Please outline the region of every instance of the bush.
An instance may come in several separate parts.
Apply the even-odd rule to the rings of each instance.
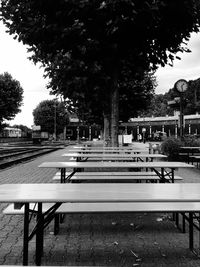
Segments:
[[[178,155],[180,150],[180,147],[184,145],[183,144],[182,141],[178,138],[173,137],[169,137],[167,138],[162,142],[161,147],[161,152],[166,155],[167,155],[170,160],[176,160],[178,159]]]
[[[184,146],[193,147],[200,147],[200,139],[193,135],[189,135],[185,137],[184,138]]]

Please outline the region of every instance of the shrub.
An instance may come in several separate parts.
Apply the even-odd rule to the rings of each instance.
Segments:
[[[195,147],[195,146],[200,147],[200,139],[193,135],[188,136],[184,137],[184,146]]]
[[[161,152],[166,155],[167,155],[170,160],[177,160],[178,158],[178,154],[180,150],[180,147],[184,145],[183,144],[182,141],[178,138],[173,137],[169,137],[167,138],[162,142],[161,147]]]

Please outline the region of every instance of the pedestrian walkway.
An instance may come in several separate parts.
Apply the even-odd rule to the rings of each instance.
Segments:
[[[188,246],[188,234],[181,233],[175,226],[169,214],[149,214],[145,213],[131,214],[125,214],[92,214],[67,215],[65,221],[61,226],[60,233],[56,236],[53,235],[53,223],[51,223],[45,231],[44,246],[44,256],[42,260],[42,265],[61,265],[65,266],[69,265],[94,266],[114,266],[171,267],[200,267],[200,260],[189,251]],[[18,165],[0,171],[0,183],[53,183],[52,177],[56,174],[56,170],[45,168],[38,168],[38,165],[45,161],[63,161],[62,155],[68,151],[68,147]],[[22,264],[23,224],[23,220],[22,216],[3,215],[2,211],[7,204],[0,204],[0,265],[14,264],[18,265]],[[176,174],[184,177],[184,182],[200,182],[200,171],[196,169],[179,170]],[[30,242],[29,264],[34,265],[35,238]],[[149,144],[135,143],[135,146],[143,148]]]

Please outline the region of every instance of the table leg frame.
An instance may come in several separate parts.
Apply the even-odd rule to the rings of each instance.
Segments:
[[[43,252],[43,234],[44,230],[48,225],[55,217],[55,211],[59,208],[62,203],[57,203],[53,205],[52,206],[52,207],[45,212],[43,214],[42,209],[42,204],[40,201],[38,204],[38,210],[31,210],[29,207],[30,203],[25,203],[24,206],[25,206],[24,213],[24,226],[23,247],[23,265],[27,266],[28,264],[28,252],[29,242],[35,235],[36,237],[36,264],[37,266],[41,265],[41,259]],[[29,233],[29,229],[30,221],[31,223],[30,217],[32,218],[33,213],[37,214],[37,217],[35,226],[31,232],[32,233]]]
[[[170,182],[170,180],[173,184],[174,182],[174,170],[176,169],[172,168],[171,167],[171,171],[168,171],[164,169],[166,168],[161,168],[161,171],[160,172],[154,168],[153,167],[153,171],[160,177],[160,183]],[[170,179],[166,179],[167,176]]]

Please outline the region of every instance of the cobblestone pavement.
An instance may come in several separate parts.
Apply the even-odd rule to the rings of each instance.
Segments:
[[[188,231],[184,234],[179,231],[175,226],[169,214],[151,214],[143,213],[131,214],[125,213],[123,214],[94,214],[70,215],[66,216],[65,221],[61,226],[59,234],[55,236],[53,233],[53,222],[45,229],[44,246],[44,255],[42,259],[42,265],[109,266],[115,266],[168,267],[200,267],[200,260],[188,250]],[[23,223],[23,216],[2,215],[2,211],[7,204],[0,204],[0,264],[3,265],[13,264],[22,265]],[[0,171],[0,183],[40,183],[53,182],[52,178],[57,170],[42,168],[38,168],[39,164],[45,161],[51,161],[62,160],[61,155],[66,152],[68,148],[65,148],[30,161]],[[179,170],[177,174],[183,176],[185,182],[200,182],[200,171],[196,169],[183,170]],[[30,242],[29,251],[29,264],[34,265],[35,238]],[[198,234],[194,235],[197,239]]]

